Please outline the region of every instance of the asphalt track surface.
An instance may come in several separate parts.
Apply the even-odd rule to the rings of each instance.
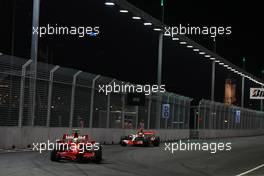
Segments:
[[[85,176],[168,176],[215,176],[213,175],[233,176],[238,175],[244,172],[252,169],[260,165],[264,164],[264,136],[257,136],[255,137],[248,137],[227,139],[207,140],[207,142],[232,142],[232,151],[219,151],[214,154],[202,151],[177,151],[173,154],[166,150],[165,152],[165,144],[161,144],[161,147],[151,147],[147,148],[137,147],[123,147],[116,145],[107,145],[103,146],[103,160],[101,164],[87,163],[79,163],[66,161],[54,162],[50,161],[48,152],[40,154],[36,152],[0,153],[0,176]],[[257,175],[264,175],[264,167],[263,167],[247,174],[248,176]]]

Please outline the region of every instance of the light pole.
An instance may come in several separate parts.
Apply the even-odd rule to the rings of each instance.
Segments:
[[[157,83],[159,87],[160,87],[162,80],[162,62],[163,46],[163,31],[162,29],[159,35],[159,41],[158,58],[158,66],[157,79]],[[161,105],[161,96],[157,96],[158,98],[158,100],[156,104],[156,128],[160,128],[160,121]],[[164,0],[161,0],[161,4],[162,14],[161,16],[162,20],[162,26],[164,23]]]
[[[211,80],[212,78],[211,83],[211,101],[214,101],[214,97],[215,87],[215,61],[212,61],[212,73]],[[216,54],[216,38],[215,37],[213,38],[214,44],[214,48],[213,49]]]
[[[260,106],[260,110],[263,111],[263,99],[261,99],[260,104],[261,102]],[[261,75],[262,78],[262,82],[264,78],[264,70],[262,70],[261,73],[262,77]],[[263,86],[260,87],[263,88]]]
[[[39,26],[39,16],[40,0],[33,0],[33,5],[32,24],[32,30],[31,49],[31,58],[33,61],[33,63],[30,68],[31,74],[29,75],[33,76],[30,82],[30,92],[32,99],[31,120],[31,124],[32,126],[34,125],[36,100],[36,89],[37,77],[37,73],[38,47],[38,34],[34,34],[34,29],[37,29]]]
[[[245,78],[246,77],[242,76],[242,83],[241,87],[242,85],[241,90],[241,106],[243,109],[244,105],[244,90]],[[244,56],[242,62],[243,60],[243,70],[245,70],[245,64],[246,60]]]
[[[163,31],[162,29],[159,35],[159,43],[158,58],[158,67],[157,80],[158,86],[160,86],[162,81],[162,62],[163,46]],[[164,23],[164,2],[165,1],[161,0],[162,17],[162,26]]]
[[[16,26],[14,25],[16,25],[15,21],[16,17],[15,19],[16,15],[16,0],[14,0],[13,5],[12,21],[12,34],[11,41],[12,39],[11,44],[11,55],[14,56],[14,52],[15,44],[14,45],[15,39],[15,30]]]

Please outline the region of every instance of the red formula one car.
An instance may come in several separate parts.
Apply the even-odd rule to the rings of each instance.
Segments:
[[[156,137],[154,132],[145,132],[141,131],[136,134],[133,134],[126,136],[121,137],[121,138],[120,142],[121,146],[125,146],[129,145],[136,146],[146,146],[146,147],[151,145],[154,146],[159,146],[160,142],[160,139],[157,135]]]
[[[84,135],[82,136],[77,133],[79,132],[75,130],[72,135],[64,134],[62,139],[58,140],[57,141],[53,151],[52,150],[51,155],[50,157],[51,161],[60,161],[58,160],[63,159],[81,162],[86,160],[90,160],[96,162],[100,162],[102,159],[102,148],[100,144],[101,143],[97,143],[94,141],[89,140],[88,135]]]

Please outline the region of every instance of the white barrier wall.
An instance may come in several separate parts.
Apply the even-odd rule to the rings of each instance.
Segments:
[[[63,128],[31,127],[21,127],[23,128],[15,127],[0,127],[0,149],[8,149],[14,146],[17,148],[25,148],[29,145],[33,146],[32,143],[38,143],[43,142],[47,143],[48,140],[53,142],[57,139],[61,138],[63,134],[67,133],[70,134],[72,130],[69,128]],[[120,129],[116,129],[94,128],[85,128],[80,130],[82,134],[89,134],[90,138],[103,144],[118,144],[121,136],[127,135],[136,132],[136,130]],[[237,137],[241,136],[245,136],[264,135],[264,130],[259,129],[255,130],[234,130],[228,129],[226,130],[199,130],[199,138],[203,139],[212,138]],[[160,130],[150,130],[155,131],[162,141],[171,141],[179,139],[185,139],[189,138],[190,134],[189,130],[162,129]]]
[[[23,128],[15,127],[0,127],[0,149],[5,149],[12,148],[13,145],[17,148],[25,148],[29,145],[34,146],[31,144],[36,143],[45,142],[46,144],[48,140],[53,142],[57,139],[61,138],[64,133],[71,134],[72,130],[69,128],[61,128],[55,127],[57,128],[37,127],[21,127]],[[118,129],[114,129],[92,128],[85,128],[80,130],[81,134],[89,134],[90,138],[103,144],[118,144],[120,140],[121,136],[127,135],[136,132],[136,130]],[[155,131],[162,141],[182,139],[186,139],[189,138],[189,130],[162,129],[160,130],[150,130]]]
[[[249,130],[243,129],[233,129],[219,130],[215,130],[211,129],[213,130],[199,130],[199,138],[203,139],[210,138],[216,138],[233,137],[238,137],[249,136],[264,135],[264,130],[262,129]]]

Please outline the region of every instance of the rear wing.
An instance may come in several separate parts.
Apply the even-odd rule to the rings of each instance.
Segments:
[[[154,132],[149,131],[147,132],[143,132],[144,135],[154,135],[156,133]]]
[[[65,134],[63,135],[63,139],[65,139],[69,140],[73,139],[77,137],[79,140],[88,140],[88,135],[77,135],[79,136]]]

